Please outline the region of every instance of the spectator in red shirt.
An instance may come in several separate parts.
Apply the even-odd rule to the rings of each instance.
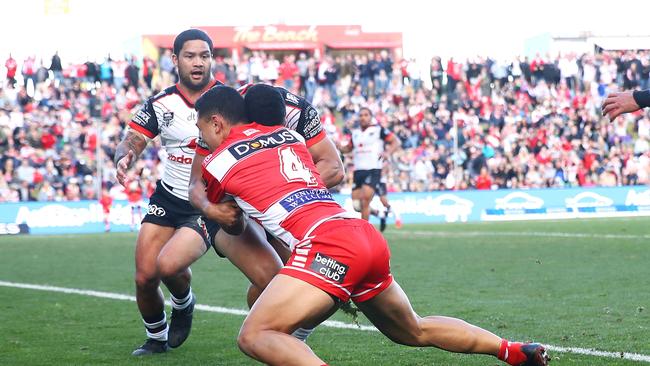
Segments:
[[[295,62],[295,55],[291,54],[284,57],[284,62],[280,65],[279,70],[280,77],[283,79],[283,87],[292,92],[295,92],[294,88],[295,86],[295,79],[298,75],[299,70]]]
[[[145,56],[143,60],[143,78],[149,90],[151,90],[152,86],[152,81],[156,66],[156,63],[150,57],[146,56]]]
[[[477,178],[475,187],[479,190],[490,190],[492,185],[492,181],[490,175],[489,177],[488,171],[486,167],[482,167],[480,173],[480,174]]]
[[[125,186],[127,197],[131,210],[131,231],[135,231],[136,227],[139,229],[142,218],[142,210],[143,204],[142,199],[143,195],[143,191],[137,178],[132,178]],[[138,217],[138,221],[136,223],[136,213]]]
[[[11,54],[9,54],[9,58],[5,61],[5,66],[7,69],[6,77],[9,82],[12,86],[16,83],[15,77],[17,69],[17,62],[13,58]]]
[[[35,71],[36,71],[35,63],[34,58],[35,57],[31,56],[24,61],[22,69],[22,73],[24,81],[24,87],[27,88],[28,86],[28,81],[32,79],[33,86],[36,87]]]
[[[110,231],[110,212],[113,201],[113,199],[110,195],[108,189],[104,187],[99,201],[102,206],[103,210],[104,218],[105,231],[108,232]]]

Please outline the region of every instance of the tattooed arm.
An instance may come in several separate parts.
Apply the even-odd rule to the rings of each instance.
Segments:
[[[147,140],[144,135],[134,130],[129,129],[123,141],[117,146],[114,160],[117,170],[117,179],[120,184],[124,185],[127,177],[127,172],[132,166],[136,159],[143,151],[147,144]]]

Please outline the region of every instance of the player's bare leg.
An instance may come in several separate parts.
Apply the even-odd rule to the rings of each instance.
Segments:
[[[268,241],[279,256],[282,262],[283,263],[287,263],[287,262],[291,256],[291,251],[289,247],[283,242],[279,239],[272,237],[271,238],[267,237]]]
[[[373,188],[369,186],[364,184],[361,188],[360,196],[361,204],[361,215],[364,220],[368,221],[371,213],[370,202],[371,202],[375,192]]]
[[[504,346],[503,339],[490,332],[459,319],[441,316],[430,316],[422,318],[414,312],[406,295],[395,280],[386,290],[368,301],[356,304],[366,316],[380,331],[394,342],[405,345],[422,347],[431,346],[453,352],[487,354],[506,359],[509,364],[519,365],[528,360],[528,356],[521,348],[522,344],[506,344],[511,353],[508,357],[500,354],[500,349]],[[531,357],[539,356],[538,363],[530,363],[530,365],[546,365],[545,353],[543,347],[537,346],[541,349],[531,350],[540,354],[532,354]]]
[[[252,358],[270,365],[323,365],[324,363],[307,345],[289,334],[303,324],[318,324],[327,318],[336,309],[334,300],[329,294],[307,283],[289,276],[279,274],[271,282],[254,305],[242,326],[238,338],[238,344],[241,350]]]
[[[138,238],[136,242],[135,258],[136,270],[135,276],[136,292],[136,301],[146,327],[148,338],[158,343],[145,344],[133,353],[137,355],[152,353],[147,351],[156,350],[161,352],[165,350],[167,338],[167,324],[164,311],[164,298],[160,286],[160,278],[157,266],[157,258],[164,245],[174,233],[175,229],[171,227],[166,227],[145,222],[138,234]]]
[[[157,259],[157,264],[160,276],[170,291],[175,292],[182,292],[187,289],[191,276],[189,266],[201,257],[208,250],[202,237],[193,229],[186,227],[180,227],[173,235],[162,249]]]
[[[192,324],[194,306],[197,300],[191,289],[191,270],[189,266],[201,257],[207,250],[204,239],[194,230],[188,227],[180,227],[161,251],[158,257],[158,269],[161,277],[171,294],[172,311],[171,315],[168,340],[169,346],[173,348],[179,347],[186,340],[190,333]]]
[[[283,264],[280,258],[271,245],[267,242],[264,230],[255,222],[249,220],[242,234],[235,236],[228,234],[223,230],[219,230],[215,237],[214,244],[218,251],[228,258],[250,281],[250,283],[257,288],[249,291],[248,304],[250,308],[259,295],[272,279],[280,270]]]
[[[380,196],[380,201],[385,208],[388,209],[390,206],[388,199],[386,195],[382,195],[384,196]]]
[[[354,210],[361,213],[362,218],[365,220],[369,220],[370,214],[371,214],[370,203],[374,195],[374,189],[369,186],[364,184],[359,188],[354,189],[351,193],[351,197],[353,201]]]

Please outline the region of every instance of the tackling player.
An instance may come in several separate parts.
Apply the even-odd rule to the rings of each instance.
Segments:
[[[283,88],[260,84],[253,85],[249,84],[239,89],[240,94],[245,94],[247,117],[252,120],[262,121],[283,120],[286,127],[296,131],[305,139],[310,154],[327,187],[332,187],[340,183],[344,176],[343,164],[336,148],[323,130],[317,110],[306,100],[291,93]],[[221,231],[216,236],[213,244],[217,252],[226,257],[245,274],[252,284],[248,294],[248,303],[251,307],[259,295],[281,268],[291,254],[287,246],[276,238],[269,237],[265,239],[263,230],[256,222],[248,222],[245,231],[252,231],[259,234],[234,236]],[[205,155],[209,154],[208,147],[199,142],[197,146],[196,155],[193,163],[190,187],[190,201],[194,206],[203,210],[203,205],[207,200],[205,184],[201,178],[201,164]],[[212,212],[202,211],[225,225],[233,222],[227,222],[235,209],[227,204],[211,206]],[[312,329],[298,329],[295,336],[303,341],[310,333]],[[269,243],[274,247],[270,251]]]
[[[197,102],[198,124],[203,139],[213,152],[204,160],[202,172],[208,188],[208,200],[214,204],[221,201],[226,194],[232,196],[240,207],[275,236],[290,244],[293,251],[288,263],[266,288],[243,323],[238,338],[239,348],[252,358],[270,365],[322,365],[326,364],[305,344],[288,335],[305,322],[319,322],[327,318],[339,303],[352,299],[373,324],[394,342],[412,346],[431,346],[454,352],[490,354],[512,365],[547,365],[548,359],[543,345],[509,342],[485,330],[458,319],[438,316],[420,317],[414,312],[406,295],[391,275],[389,265],[390,252],[385,239],[367,221],[353,218],[332,199],[314,165],[300,135],[281,126],[282,120],[278,119],[275,126],[248,123],[244,101],[236,90],[225,86],[209,89]]]

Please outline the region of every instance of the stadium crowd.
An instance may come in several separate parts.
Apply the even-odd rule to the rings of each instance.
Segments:
[[[392,60],[386,51],[328,56],[318,60],[303,53],[279,55],[254,52],[238,60],[216,57],[212,67],[216,79],[233,86],[254,82],[274,83],[306,97],[320,110],[322,122],[331,139],[344,144],[361,106],[369,106],[377,122],[397,134],[403,148],[385,161],[388,192],[408,191],[632,185],[650,183],[650,112],[644,111],[622,116],[612,123],[600,115],[600,104],[609,91],[649,87],[650,83],[650,53],[643,51],[621,51],[551,57],[520,58],[506,61],[478,57],[460,62],[451,57],[444,66],[440,58],[432,58],[427,76],[415,60]],[[4,80],[0,86],[0,202],[96,199],[98,184],[108,188],[113,199],[126,199],[127,192],[116,181],[112,155],[135,108],[148,96],[175,81],[171,51],[166,49],[158,60],[129,58],[64,66],[57,53],[47,65],[31,56],[20,64],[10,55],[4,65]],[[168,157],[155,139],[135,166],[144,194],[151,193]],[[343,192],[350,192],[352,167],[347,181],[338,188]],[[102,169],[100,178],[94,173],[99,162]]]

